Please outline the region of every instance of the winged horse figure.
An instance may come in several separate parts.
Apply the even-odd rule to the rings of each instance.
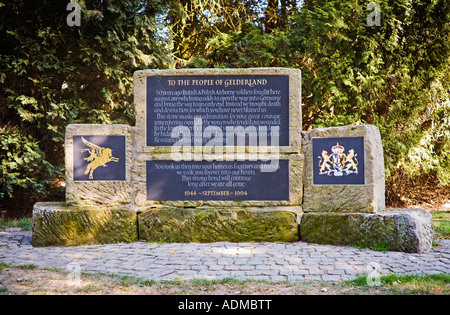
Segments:
[[[89,179],[93,179],[93,174],[94,170],[100,166],[106,167],[108,162],[119,162],[118,158],[112,156],[112,151],[110,148],[106,148],[98,146],[86,140],[82,137],[83,143],[87,145],[91,149],[81,149],[81,152],[86,152],[87,150],[90,154],[90,156],[83,159],[92,163],[89,163],[85,172],[84,173],[85,175],[89,174]]]

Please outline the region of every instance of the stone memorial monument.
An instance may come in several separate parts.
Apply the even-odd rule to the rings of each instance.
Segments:
[[[431,247],[433,229],[431,215],[424,210],[384,211],[384,163],[380,133],[375,126],[365,125],[318,129],[302,132],[301,109],[301,70],[280,68],[256,68],[252,69],[197,69],[136,71],[134,78],[136,126],[120,125],[69,125],[66,130],[65,154],[66,158],[66,203],[36,203],[33,213],[33,242],[34,246],[67,245],[136,241],[166,242],[262,241],[277,242],[305,241],[330,244],[365,245],[384,244],[392,250],[423,252]]]

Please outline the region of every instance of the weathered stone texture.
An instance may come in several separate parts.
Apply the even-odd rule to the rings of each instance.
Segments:
[[[35,204],[33,211],[33,235],[32,240],[33,246],[54,246],[58,245],[67,246],[73,246],[91,244],[102,244],[137,241],[137,219],[135,211],[130,209],[105,208],[69,207],[64,203],[56,202],[42,202]]]
[[[431,249],[434,235],[434,231],[432,217],[430,213],[423,209],[398,209],[391,211],[387,211],[374,214],[362,213],[307,213],[303,214],[300,226],[300,236],[302,241],[324,244],[362,246],[364,247],[378,246],[397,251],[412,252],[423,253]]]
[[[66,191],[66,199],[67,205],[82,206],[100,206],[104,205],[111,206],[122,206],[132,202],[132,192],[131,173],[133,165],[133,143],[131,133],[131,126],[128,125],[72,124],[67,126],[66,131],[65,149]],[[126,149],[126,181],[73,181],[73,135],[125,135],[126,139],[125,143]]]
[[[257,209],[253,208],[181,208],[162,207],[158,208],[149,208],[138,214],[139,226],[139,239],[154,242],[214,242],[221,241],[244,242],[291,242],[299,240],[297,217],[300,213],[300,208],[294,207]]]
[[[385,188],[384,159],[380,133],[377,127],[372,125],[356,125],[350,126],[312,129],[310,132],[303,132],[303,139],[302,150],[305,157],[305,169],[304,192],[303,208],[304,212],[340,212],[344,213],[349,212],[374,213],[385,210]],[[364,137],[365,157],[365,185],[313,185],[313,173],[312,138],[323,138],[346,137]]]

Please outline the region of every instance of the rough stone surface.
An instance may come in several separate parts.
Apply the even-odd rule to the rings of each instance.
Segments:
[[[16,265],[32,264],[42,268],[55,268],[67,270],[69,264],[77,263],[82,272],[109,273],[117,275],[132,276],[155,281],[198,279],[255,279],[271,281],[307,281],[316,280],[336,282],[354,279],[358,275],[369,272],[368,266],[376,263],[380,274],[450,274],[450,240],[438,240],[436,245],[430,252],[424,253],[383,252],[344,246],[318,245],[303,242],[285,243],[252,243],[220,242],[204,244],[194,243],[156,243],[140,242],[100,245],[91,245],[72,247],[32,247],[30,232],[10,232],[2,231],[0,235],[0,262]],[[90,282],[82,282],[80,290],[85,289]],[[62,278],[61,285],[69,285]]]
[[[375,214],[359,213],[307,213],[303,214],[300,226],[300,236],[303,241],[324,244],[362,246],[379,246],[395,251],[413,252],[422,253],[431,249],[434,235],[434,228],[431,214],[427,211],[423,209],[398,209],[396,210],[383,212]]]
[[[132,202],[132,188],[131,177],[133,153],[133,146],[131,132],[131,126],[127,125],[76,124],[67,125],[65,142],[66,198],[67,205],[82,206],[100,206],[104,205],[111,206],[120,206]],[[73,181],[73,135],[126,135],[126,181]]]
[[[300,212],[300,208],[296,207],[275,208],[263,210],[259,209],[241,208],[178,208],[163,207],[147,209],[138,214],[139,228],[139,239],[154,242],[215,242],[219,241],[246,242],[258,241],[281,242],[291,242],[299,240],[297,217]]]
[[[294,153],[299,151],[301,144],[301,131],[302,125],[301,102],[301,72],[299,69],[279,68],[248,68],[244,69],[187,69],[165,70],[152,70],[154,69],[136,71],[134,75],[134,98],[136,117],[136,134],[137,152],[160,153],[169,153],[172,147],[147,147],[145,139],[146,123],[146,76],[178,76],[235,75],[289,75],[289,135],[290,143],[289,147],[280,147],[280,153]]]
[[[304,192],[303,208],[304,212],[351,212],[374,213],[385,210],[385,182],[383,150],[382,146],[380,133],[377,127],[372,125],[354,125],[350,126],[312,129],[310,132],[303,132],[303,139],[302,150],[305,157],[305,169]],[[312,140],[314,138],[355,137],[360,137],[364,137],[365,157],[365,185],[313,185],[313,173]]]
[[[136,229],[137,220],[135,210],[125,209],[91,208],[79,207],[67,207],[64,203],[54,202],[43,202],[35,204],[33,211],[33,246],[53,246],[58,245],[69,246],[73,246],[89,244],[99,244],[125,242],[132,242],[137,240],[137,227]]]

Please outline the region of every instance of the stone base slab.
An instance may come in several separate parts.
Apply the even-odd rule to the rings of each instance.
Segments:
[[[198,208],[161,207],[135,210],[130,208],[96,208],[68,206],[64,203],[58,202],[42,202],[35,204],[33,211],[33,232],[32,240],[33,246],[72,246],[126,242],[133,242],[139,240],[154,242],[214,242],[219,241],[242,242],[294,242],[299,240],[298,229],[298,219],[301,212],[301,207],[231,208],[202,207]]]
[[[74,246],[92,244],[125,243],[139,240],[151,242],[216,242],[220,241],[237,242],[291,242],[302,241],[314,243],[336,245],[347,245],[361,247],[377,247],[392,251],[398,251],[422,253],[431,250],[434,233],[432,216],[428,211],[421,209],[398,209],[377,213],[303,213],[300,207],[209,207],[185,208],[164,206],[134,209],[128,208],[94,208],[67,206],[60,202],[44,202],[35,204],[33,212],[33,231],[32,242],[33,246]]]
[[[360,246],[363,247],[380,247],[388,250],[395,251],[413,252],[422,253],[431,249],[434,236],[434,230],[432,217],[430,213],[423,209],[394,209],[396,210],[382,212],[374,214],[362,213],[305,213],[302,217],[300,227],[300,236],[302,241],[324,244]]]
[[[33,212],[32,242],[33,246],[74,246],[92,244],[102,244],[137,241],[137,216],[134,210],[130,209],[91,208],[83,207],[68,207],[65,203],[59,202],[43,202],[35,204]]]
[[[215,242],[219,241],[240,242],[294,242],[299,240],[297,216],[301,213],[301,207],[286,207],[244,208],[224,208],[212,207],[190,208],[160,207],[158,208],[149,208],[138,214],[139,222],[139,239],[153,242]]]

